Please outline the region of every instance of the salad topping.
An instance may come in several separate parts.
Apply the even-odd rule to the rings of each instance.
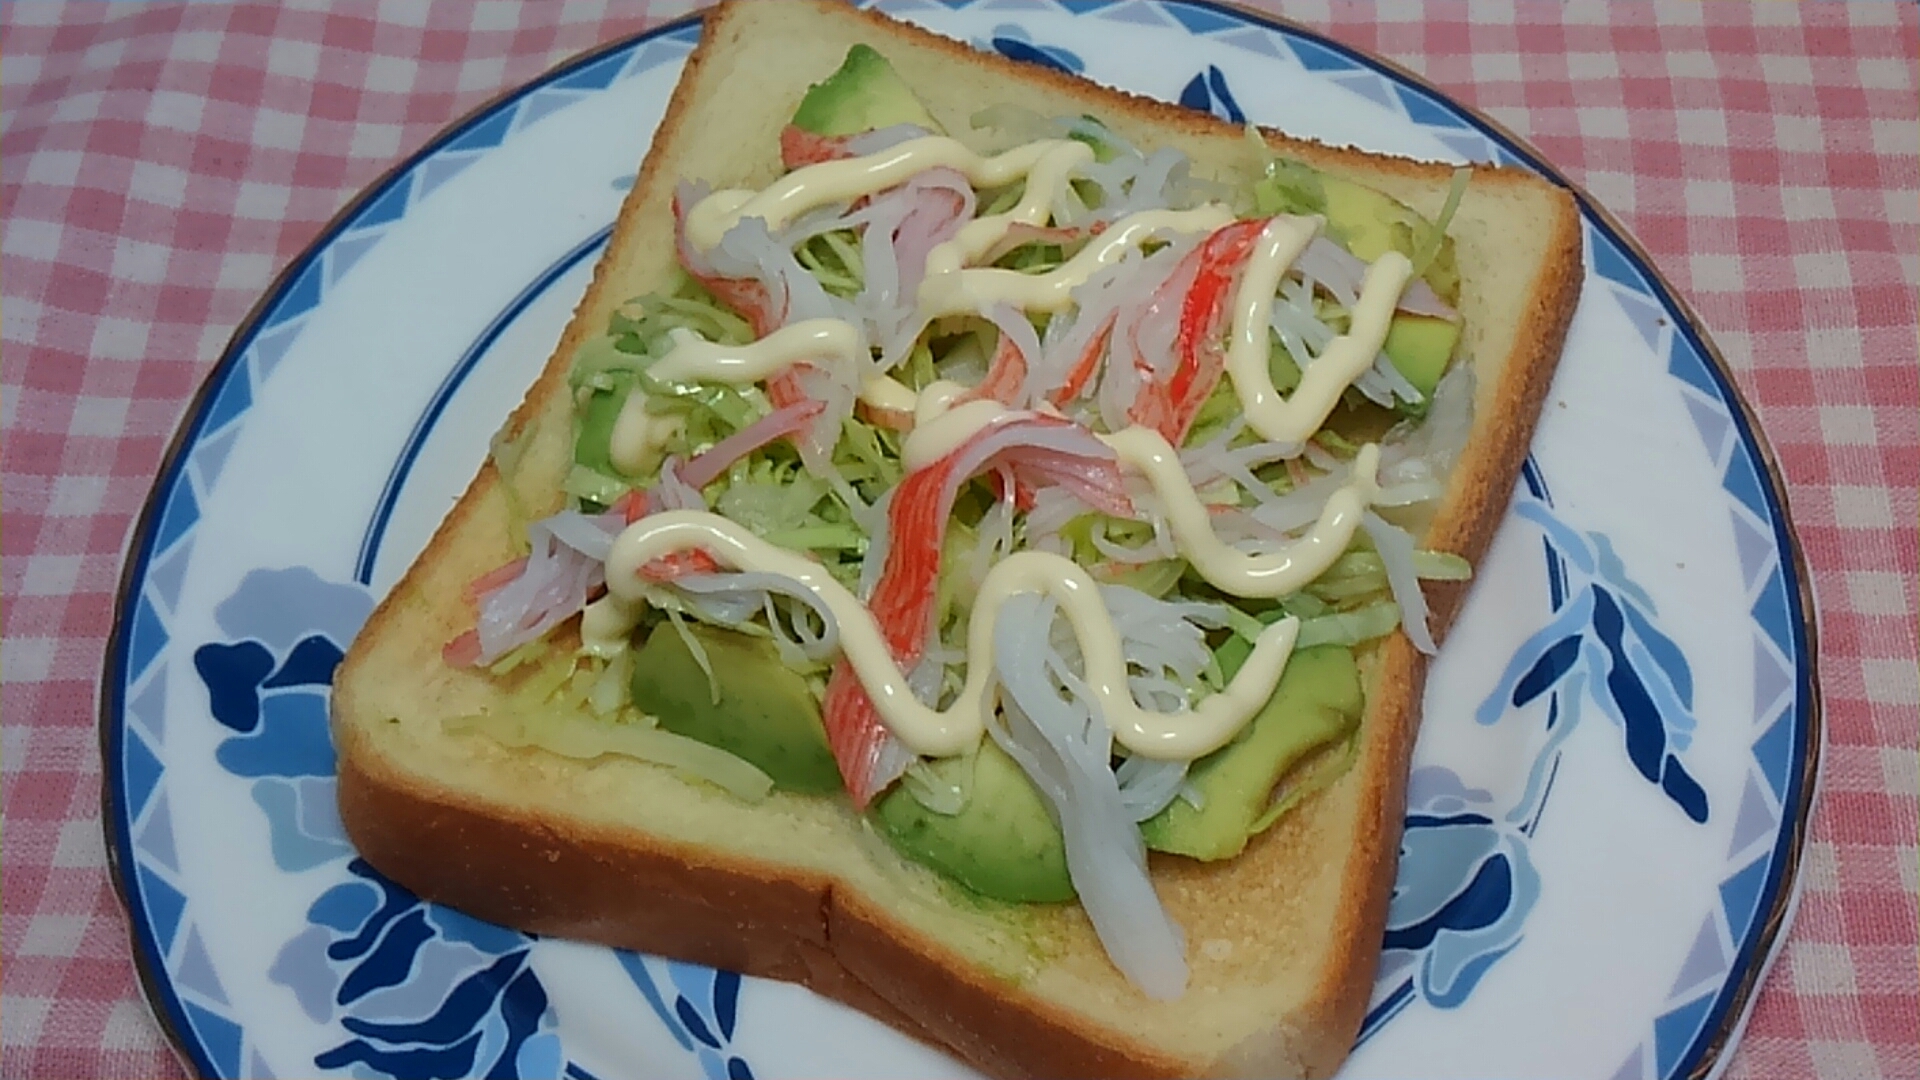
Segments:
[[[1179,936],[1146,875],[1147,848],[1224,858],[1339,768],[1359,714],[1350,648],[1403,626],[1417,647],[1433,651],[1419,579],[1466,576],[1461,560],[1418,550],[1411,531],[1439,494],[1471,422],[1472,370],[1448,360],[1459,331],[1445,230],[1378,194],[1263,155],[1252,184],[1193,179],[1177,151],[1142,152],[1088,118],[1051,122],[1003,108],[980,117],[1033,137],[990,155],[937,131],[916,103],[907,122],[873,130],[789,127],[780,144],[789,173],[762,191],[681,188],[675,201],[683,279],[670,292],[630,302],[575,359],[576,461],[565,488],[580,507],[528,525],[529,556],[476,581],[477,628],[447,646],[447,660],[507,672],[533,658],[554,628],[578,613],[581,647],[541,692],[575,695],[595,716],[654,724],[605,688],[633,679],[636,639],[653,626],[648,652],[691,658],[721,708],[723,678],[701,644],[724,630],[764,641],[807,686],[798,709],[812,711],[853,805],[894,830],[967,815],[972,763],[991,751],[1043,800],[1070,882],[1117,966],[1151,995],[1177,996],[1187,977]],[[761,798],[767,773],[742,760],[721,770],[672,739],[592,739],[571,725],[554,746],[648,757]],[[892,833],[905,851],[991,892],[973,857]],[[544,745],[530,720],[465,724],[512,745]],[[1028,874],[1008,897],[1054,896]],[[1195,838],[1199,820],[1226,821],[1230,836]],[[1262,777],[1250,793],[1224,786],[1238,776]],[[1316,673],[1291,676],[1298,653]]]

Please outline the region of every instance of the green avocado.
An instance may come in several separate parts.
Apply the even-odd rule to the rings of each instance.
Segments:
[[[1450,360],[1461,331],[1460,323],[1439,317],[1402,312],[1393,317],[1382,349],[1395,367],[1424,397],[1430,399]]]
[[[1267,813],[1276,784],[1311,753],[1352,733],[1359,721],[1364,702],[1357,667],[1351,652],[1343,646],[1322,646],[1295,651],[1272,698],[1235,741],[1192,765],[1187,780],[1201,795],[1201,809],[1180,798],[1140,826],[1148,848],[1209,861],[1237,856],[1253,834],[1271,823]]]
[[[769,640],[693,623],[686,628],[703,649],[718,678],[719,701],[714,700],[711,683],[678,631],[668,622],[657,626],[637,653],[630,684],[633,705],[658,719],[662,728],[729,752],[761,768],[782,790],[813,794],[840,792],[843,784],[824,732],[819,707],[803,676],[785,665]]]
[[[1335,176],[1323,174],[1321,180],[1329,229],[1352,254],[1363,261],[1372,262],[1390,250],[1408,250],[1397,243],[1396,225],[1405,230],[1415,216],[1410,209],[1385,194],[1360,184]]]
[[[1013,902],[1056,902],[1072,899],[1076,895],[1067,870],[1063,837],[1039,793],[1019,766],[990,739],[984,739],[974,762],[969,798],[959,815],[944,815],[924,807],[903,783],[875,802],[873,821],[901,853],[986,897]],[[953,773],[963,775],[969,763],[962,757],[929,762],[937,783],[945,783]]]
[[[1418,234],[1431,226],[1408,207],[1378,191],[1338,177],[1323,176],[1322,185],[1329,228],[1355,256],[1370,263],[1392,249],[1412,256]],[[1425,397],[1430,397],[1451,358],[1460,330],[1458,322],[1401,312],[1394,316],[1383,350],[1396,368]],[[1451,244],[1447,243],[1426,276],[1438,293],[1452,271]]]
[[[806,131],[823,136],[851,135],[901,124],[915,124],[934,131],[941,130],[924,106],[881,54],[865,44],[856,44],[849,50],[841,67],[825,80],[810,87],[793,118],[794,125]]]

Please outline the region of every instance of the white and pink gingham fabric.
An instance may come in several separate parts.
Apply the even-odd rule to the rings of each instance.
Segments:
[[[102,840],[96,697],[125,541],[192,393],[271,280],[357,191],[467,110],[582,49],[683,13],[686,5],[456,0],[441,4],[11,3],[0,8],[0,338],[3,635],[4,920],[0,920],[0,1075],[10,1078],[178,1077],[183,1073],[143,1005]],[[1915,282],[1920,279],[1920,127],[1917,111],[1918,8],[1913,3],[1451,3],[1392,7],[1304,0],[1282,14],[1408,67],[1522,135],[1621,218],[1717,340],[1777,455],[1821,610],[1820,663],[1828,744],[1822,797],[1803,864],[1804,895],[1790,939],[1766,983],[1728,1076],[1745,1080],[1920,1078],[1920,847],[1915,840],[1920,691],[1915,639],[1920,423]]]

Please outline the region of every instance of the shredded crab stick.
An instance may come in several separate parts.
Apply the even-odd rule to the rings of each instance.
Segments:
[[[566,511],[530,526],[531,554],[488,572],[467,587],[470,595],[482,593],[476,626],[445,644],[442,657],[451,667],[491,663],[515,648],[545,635],[547,631],[580,611],[604,581],[602,564],[623,521],[612,513],[592,517]]]
[[[681,194],[677,190],[671,202],[676,221],[676,240],[680,262],[687,272],[722,303],[746,318],[756,339],[764,339],[781,325],[785,315],[776,309],[768,287],[758,280],[725,277],[713,272],[711,265],[689,242],[686,232],[686,211]],[[767,397],[778,409],[798,405],[811,400],[803,388],[798,371],[789,367],[767,381]]]
[[[448,666],[465,667],[491,662],[512,649],[542,635],[553,624],[582,610],[600,586],[599,565],[619,528],[651,515],[678,509],[705,509],[699,490],[745,453],[792,431],[818,408],[809,402],[784,415],[777,411],[684,465],[670,457],[662,467],[660,480],[646,492],[630,491],[596,517],[564,513],[542,521],[532,537],[541,557],[520,557],[479,576],[466,587],[467,596],[479,604],[481,621],[499,629],[483,637],[478,626],[457,636],[441,650]],[[646,580],[665,583],[690,574],[714,573],[719,565],[703,550],[676,552],[640,568]],[[571,541],[557,531],[565,519],[572,519]]]
[[[996,401],[1012,407],[1020,404],[1017,399],[1025,383],[1028,369],[1028,360],[1025,351],[1008,334],[1002,333],[988,370],[980,383],[961,394],[956,400],[957,404],[985,400]]]
[[[469,600],[477,603],[482,601],[520,576],[529,562],[528,557],[522,556],[477,578],[467,586],[466,595]]]
[[[1030,243],[1047,243],[1065,246],[1098,235],[1107,227],[1107,222],[1096,222],[1089,225],[1039,225],[1016,223],[1010,226],[1002,238],[980,256],[978,262],[991,264],[1015,250]]]
[[[1179,445],[1201,405],[1213,391],[1225,369],[1225,353],[1220,344],[1220,324],[1237,272],[1261,235],[1265,221],[1240,221],[1215,231],[1189,258],[1194,261],[1194,276],[1182,302],[1175,344],[1175,366],[1166,380],[1148,380],[1129,414],[1133,422],[1153,428],[1170,442]]]
[[[1086,386],[1099,366],[1100,357],[1107,350],[1112,334],[1117,312],[1110,312],[1104,318],[1101,326],[1094,334],[1060,384],[1045,394],[1046,401],[1058,408],[1077,397]]]
[[[891,540],[883,570],[867,603],[895,663],[910,670],[919,660],[926,641],[926,628],[936,599],[940,552],[948,511],[940,497],[951,470],[930,469],[908,475],[894,490],[888,513]],[[822,700],[822,717],[828,741],[855,806],[861,810],[911,762],[911,755],[901,753],[849,662],[844,656],[835,665]]]
[[[1088,489],[1088,474],[1107,473],[1105,487],[1117,494],[1122,486],[1115,460],[1084,428],[1044,416],[1001,411],[958,447],[930,465],[910,472],[893,491],[888,510],[889,543],[884,567],[867,604],[896,663],[911,669],[919,660],[927,640],[935,604],[945,530],[961,485],[992,466],[1019,466]],[[912,758],[899,752],[873,701],[845,657],[835,666],[823,700],[823,719],[830,745],[856,807],[862,808],[903,771]],[[958,410],[944,415],[964,420],[969,414]],[[920,436],[939,435],[936,428],[920,429]]]
[[[851,140],[851,136],[829,136],[813,133],[790,123],[780,134],[780,148],[783,165],[790,171],[806,166],[852,156],[848,144]]]

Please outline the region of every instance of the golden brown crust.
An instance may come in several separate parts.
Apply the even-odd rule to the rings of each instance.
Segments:
[[[357,752],[354,732],[339,749],[338,796],[342,821],[364,859],[422,898],[522,931],[685,959],[753,976],[796,982],[949,1051],[988,1075],[1000,1077],[1173,1077],[1194,1075],[1191,1065],[1100,1029],[1082,1030],[1075,1017],[1042,1000],[1008,993],[1007,985],[972,967],[955,968],[938,944],[904,928],[882,908],[826,878],[731,860],[624,833],[606,834],[566,820],[503,814],[483,800],[455,792],[428,792],[410,778],[384,771],[376,754]]]
[[[364,713],[355,676],[363,651],[358,641],[340,671],[335,700],[341,814],[350,834],[367,860],[422,896],[524,930],[636,949],[800,983],[945,1048],[992,1076],[1186,1076],[1233,1072],[1286,1060],[1299,1076],[1329,1076],[1345,1057],[1365,1010],[1396,865],[1407,775],[1427,661],[1398,633],[1375,656],[1360,756],[1339,788],[1354,817],[1341,895],[1325,926],[1331,952],[1312,989],[1276,1028],[1215,1059],[1183,1058],[969,964],[877,901],[819,874],[741,859],[629,830],[598,830],[564,817],[524,813],[391,767],[365,728],[338,718]],[[1579,221],[1571,196],[1560,191],[1549,250],[1562,253],[1534,283],[1525,315],[1534,329],[1507,358],[1491,407],[1506,422],[1479,430],[1457,469],[1470,480],[1434,521],[1427,543],[1479,561],[1507,507],[1580,288]],[[976,53],[965,45],[862,11],[854,14],[873,30],[1071,98],[1089,99],[1178,137],[1220,138],[1223,123],[1165,103],[1087,84],[1060,73]],[[437,594],[436,565],[471,563],[475,532],[500,513],[502,475],[489,460],[403,580],[378,607],[361,641],[379,639],[400,608]],[[566,408],[565,382],[571,357],[618,282],[605,258],[554,355],[505,426],[508,434],[546,430]],[[1284,820],[1230,864],[1207,866],[1156,856],[1156,881],[1235,892],[1283,873],[1302,842],[1294,820]],[[1266,133],[1274,147],[1332,171],[1444,184],[1450,166],[1363,154]],[[654,141],[656,149],[682,139],[694,85],[720,34],[752,5],[729,3],[715,9]],[[654,150],[626,201],[607,251],[623,251],[641,226],[640,203],[663,183],[664,153]],[[1465,588],[1453,585],[1430,591],[1436,637],[1451,624]],[[1538,187],[1530,173],[1481,169],[1474,185]]]

